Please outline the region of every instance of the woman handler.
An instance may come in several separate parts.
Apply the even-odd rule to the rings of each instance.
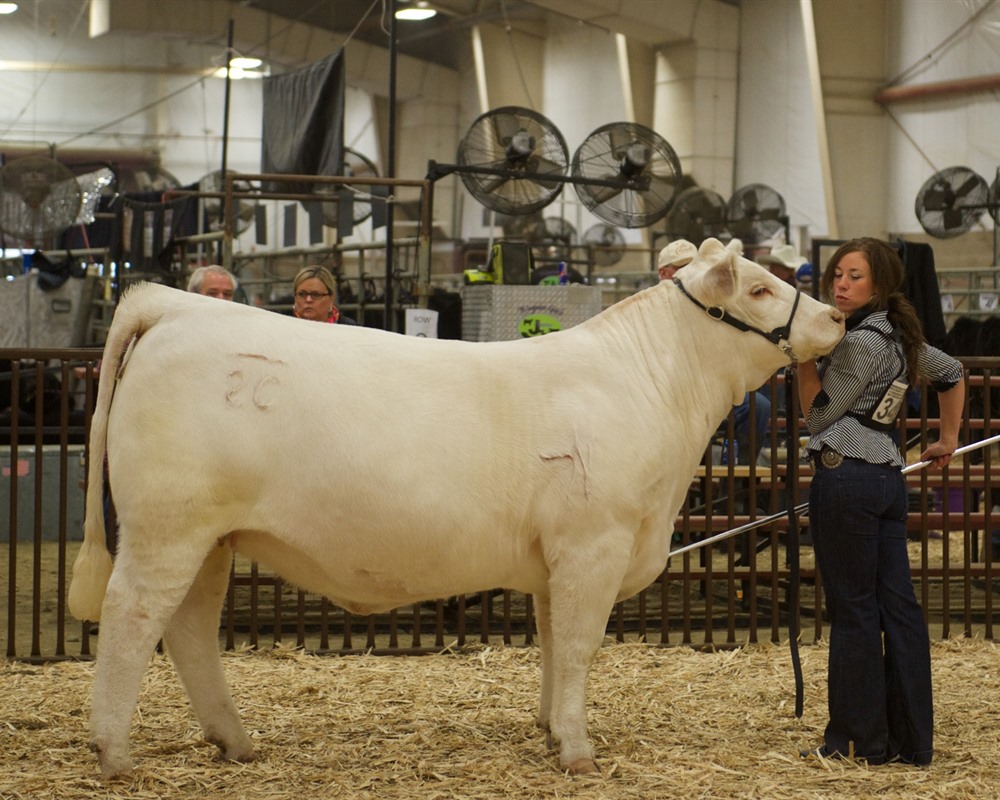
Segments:
[[[828,721],[822,746],[802,752],[802,756],[857,757],[875,765],[895,760],[926,766],[932,759],[933,720],[929,636],[911,581],[905,523],[908,503],[894,423],[909,386],[924,377],[940,395],[940,437],[919,456],[938,469],[948,464],[957,446],[965,396],[962,364],[925,343],[915,310],[900,291],[904,267],[891,245],[868,237],[844,243],[831,258],[820,281],[823,295],[847,316],[847,335],[827,358],[798,365],[798,391],[809,434],[808,450],[815,465],[809,500],[809,523],[831,623],[828,675]]]

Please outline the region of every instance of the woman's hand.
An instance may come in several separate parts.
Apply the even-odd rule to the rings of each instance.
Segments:
[[[951,462],[953,453],[956,448],[942,441],[938,441],[930,445],[921,453],[920,461],[929,461],[932,469],[941,469],[946,466]]]

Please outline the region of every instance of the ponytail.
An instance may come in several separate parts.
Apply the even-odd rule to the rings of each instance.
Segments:
[[[907,378],[910,385],[916,384],[922,376],[919,370],[919,356],[921,348],[925,342],[921,322],[913,306],[901,292],[892,292],[887,299],[887,317],[892,326],[899,334],[907,365]]]

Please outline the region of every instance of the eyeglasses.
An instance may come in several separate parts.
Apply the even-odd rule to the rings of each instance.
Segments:
[[[315,301],[322,297],[328,297],[332,294],[329,292],[319,292],[299,291],[295,293],[295,297],[300,300],[304,301],[306,300]]]

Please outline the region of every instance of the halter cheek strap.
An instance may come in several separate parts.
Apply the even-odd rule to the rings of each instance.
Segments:
[[[786,324],[768,332],[762,330],[734,317],[721,306],[706,306],[690,294],[685,288],[679,277],[673,277],[673,282],[689,300],[706,312],[708,316],[714,320],[724,322],[741,331],[753,332],[763,337],[776,346],[790,359],[793,365],[797,363],[797,358],[794,353],[789,342],[791,325],[796,313],[801,293],[796,291],[790,315]]]

